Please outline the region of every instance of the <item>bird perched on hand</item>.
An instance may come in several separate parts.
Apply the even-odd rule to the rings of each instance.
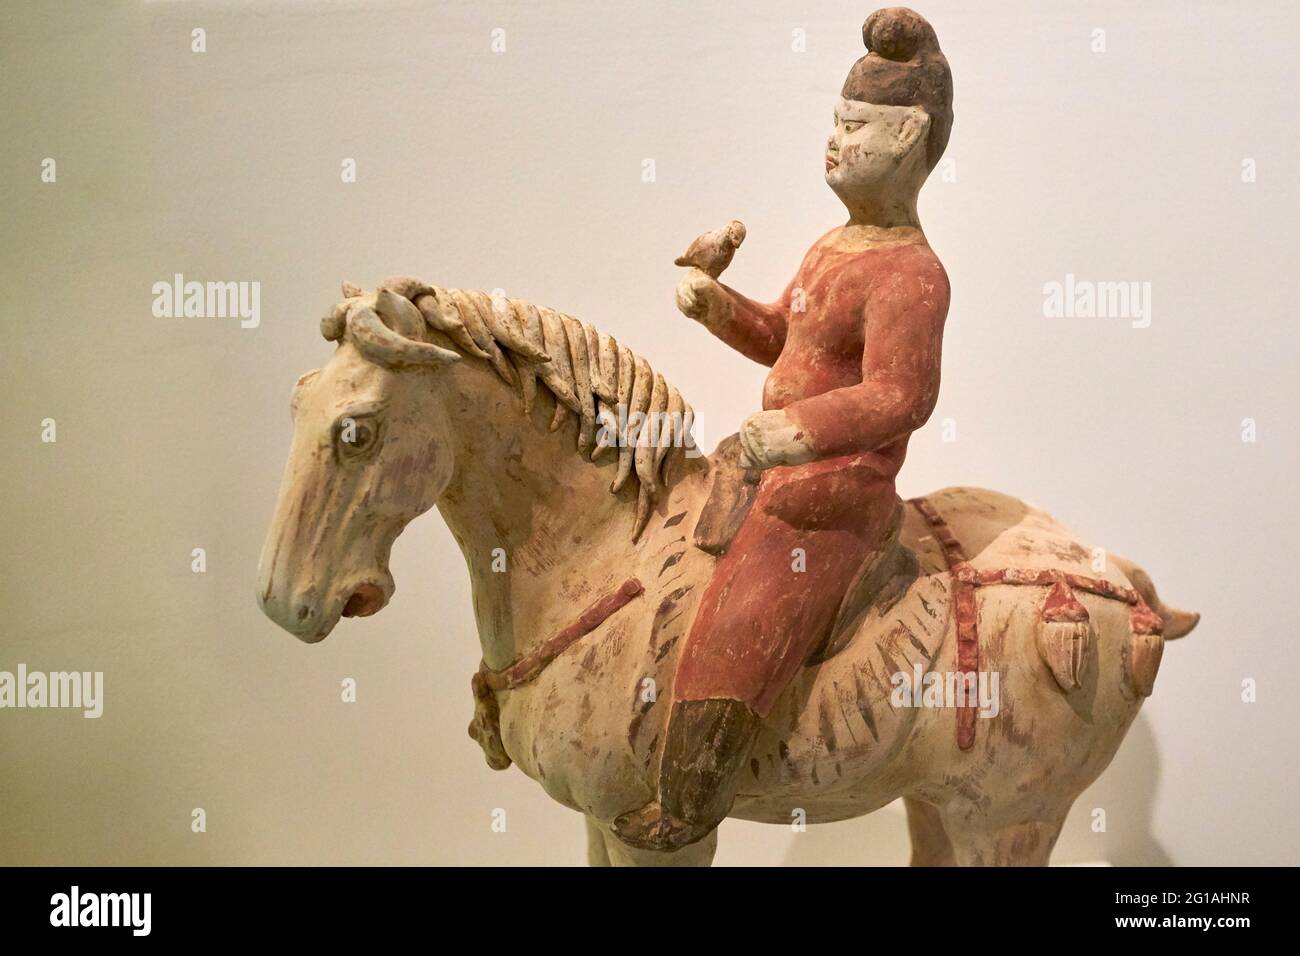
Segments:
[[[676,266],[688,266],[698,268],[716,280],[723,270],[730,264],[736,250],[744,240],[746,235],[746,228],[743,223],[737,220],[732,220],[723,228],[706,233],[698,237],[691,243],[686,252],[675,260]]]

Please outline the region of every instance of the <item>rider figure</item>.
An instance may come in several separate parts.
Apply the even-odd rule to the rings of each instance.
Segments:
[[[763,393],[763,410],[746,420],[740,432],[743,465],[763,472],[753,505],[714,572],[686,640],[676,674],[655,800],[615,820],[614,831],[628,845],[672,851],[707,836],[730,811],[759,725],[829,630],[846,588],[888,533],[896,499],[894,478],[902,463],[909,435],[929,418],[938,396],[942,330],[950,299],[947,276],[920,229],[916,208],[918,191],[944,151],[951,126],[951,74],[929,22],[905,7],[872,13],[862,29],[868,53],[855,63],[843,87],[826,153],[826,181],[847,208],[850,218],[815,242],[779,301],[769,305],[754,302],[693,267],[676,292],[679,308],[743,355],[771,367]]]

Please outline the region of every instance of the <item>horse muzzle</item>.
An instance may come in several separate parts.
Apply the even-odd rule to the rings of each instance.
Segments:
[[[391,598],[394,589],[391,579],[384,575],[382,580],[372,577],[324,592],[312,586],[297,590],[290,588],[258,588],[258,602],[263,612],[276,624],[306,643],[318,643],[329,635],[342,617],[364,617],[372,615],[383,609]]]

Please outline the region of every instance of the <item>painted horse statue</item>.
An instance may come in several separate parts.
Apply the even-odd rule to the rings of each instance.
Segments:
[[[708,865],[718,832],[673,852],[635,848],[615,836],[613,821],[652,799],[676,660],[705,585],[747,498],[746,479],[724,444],[712,457],[694,450],[691,406],[646,360],[588,324],[532,304],[395,277],[371,293],[345,283],[343,300],[322,321],[322,333],[338,346],[325,366],[300,377],[293,394],[294,442],[259,566],[258,602],[272,620],[305,642],[321,641],[343,617],[374,615],[394,594],[388,563],[392,543],[410,521],[436,505],[465,555],[484,664],[472,680],[475,714],[470,729],[494,769],[516,765],[557,801],[585,815],[591,864]],[[765,718],[730,816],[769,823],[825,823],[867,814],[901,797],[907,807],[915,865],[1045,864],[1072,801],[1106,768],[1153,684],[1165,641],[1188,633],[1198,616],[1164,606],[1141,568],[1083,543],[1048,515],[1004,494],[972,488],[951,488],[897,504],[890,542],[864,566],[843,598],[833,631]]]

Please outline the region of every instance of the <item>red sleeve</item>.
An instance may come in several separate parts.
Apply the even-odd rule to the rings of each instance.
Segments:
[[[794,281],[792,280],[781,297],[775,303],[767,304],[755,302],[722,283],[718,284],[732,304],[732,316],[712,331],[715,336],[734,349],[752,360],[769,367],[775,363],[786,341],[788,312]]]
[[[862,368],[862,382],[791,403],[784,408],[817,459],[875,450],[892,444],[923,425],[934,409],[939,389],[942,332],[950,300],[949,282],[941,264],[927,247],[912,247],[899,253],[899,261],[883,271],[870,288],[863,309],[865,340]]]

